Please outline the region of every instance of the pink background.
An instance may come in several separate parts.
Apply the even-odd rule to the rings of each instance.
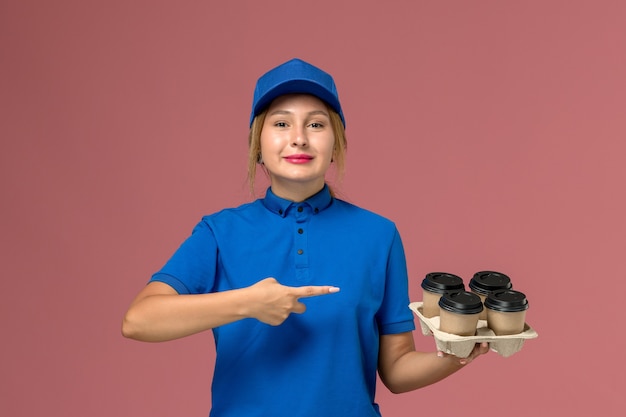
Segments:
[[[421,299],[419,284],[425,273],[441,269],[468,278],[478,270],[493,269],[507,273],[530,300],[528,321],[540,334],[510,359],[491,354],[441,383],[413,393],[392,396],[381,385],[378,396],[385,417],[438,414],[480,416],[489,408],[511,415],[623,415],[624,400],[624,263],[626,244],[626,168],[626,2],[616,1],[296,1],[5,1],[0,1],[0,211],[2,274],[0,369],[0,413],[4,416],[207,416],[214,349],[210,333],[162,344],[144,344],[121,338],[120,321],[131,299],[189,233],[201,215],[250,200],[245,184],[247,123],[254,81],[263,71],[296,55],[334,74],[347,117],[349,147],[347,176],[341,187],[343,198],[394,219],[402,234],[407,252],[412,300]],[[419,348],[433,350],[434,340],[415,333]]]

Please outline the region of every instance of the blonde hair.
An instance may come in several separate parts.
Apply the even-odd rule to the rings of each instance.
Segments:
[[[248,169],[248,184],[252,195],[254,196],[254,191],[257,166],[261,161],[261,134],[267,111],[265,110],[257,115],[253,121],[249,133],[248,142],[249,146]],[[345,170],[345,165],[347,146],[347,140],[343,123],[338,113],[327,106],[329,114],[331,127],[333,131],[335,139],[333,154],[333,161],[335,165],[336,178],[339,182],[343,177]],[[335,195],[334,191],[331,187],[331,195]]]

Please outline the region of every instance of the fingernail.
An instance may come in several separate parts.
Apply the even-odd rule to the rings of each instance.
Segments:
[[[444,356],[443,353],[444,352],[438,351],[437,354],[438,357],[442,358]]]
[[[340,288],[336,287],[330,287],[328,291],[330,293],[335,293],[340,291]]]

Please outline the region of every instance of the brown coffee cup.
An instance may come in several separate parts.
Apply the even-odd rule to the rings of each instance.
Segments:
[[[480,313],[483,309],[483,304],[479,296],[471,292],[465,291],[458,291],[460,292],[447,293],[442,296],[439,301],[440,313],[440,324],[439,329],[444,332],[461,336],[473,336],[476,332]]]
[[[510,335],[522,333],[525,327],[525,322],[526,312],[528,308],[528,303],[525,294],[511,289],[492,292],[487,297],[484,304],[487,311],[487,323],[489,328],[497,335]]]
[[[423,291],[423,299],[422,314],[428,318],[438,316],[440,311],[439,304],[439,300],[444,293],[448,292],[461,291],[465,289],[465,288],[462,278],[455,275],[443,272],[433,272],[426,275],[421,284]]]
[[[474,274],[468,285],[471,292],[475,293],[480,297],[482,302],[484,303],[488,294],[494,291],[508,289],[512,287],[510,278],[506,275],[499,272],[491,271],[481,271]],[[487,320],[487,312],[484,308],[479,317],[480,320]]]

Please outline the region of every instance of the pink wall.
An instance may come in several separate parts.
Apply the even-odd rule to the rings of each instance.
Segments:
[[[378,399],[386,417],[439,413],[479,416],[489,407],[510,416],[581,415],[622,416],[625,405],[623,352],[626,228],[626,168],[626,3],[619,1],[335,1],[300,2],[11,1],[0,4],[0,191],[2,279],[0,365],[0,413],[4,416],[207,416],[214,349],[210,333],[164,344],[141,344],[120,337],[121,318],[132,297],[188,234],[201,215],[248,200],[245,184],[247,123],[254,80],[261,72],[296,55],[334,73],[346,112],[350,145],[347,175],[342,187],[344,198],[396,220],[405,241],[413,300],[420,300],[419,283],[426,272],[442,269],[468,278],[481,268],[505,271],[530,298],[528,321],[540,334],[510,359],[490,354],[444,382],[417,392],[394,396],[381,387]],[[433,339],[416,334],[416,342],[421,349],[433,349]]]

